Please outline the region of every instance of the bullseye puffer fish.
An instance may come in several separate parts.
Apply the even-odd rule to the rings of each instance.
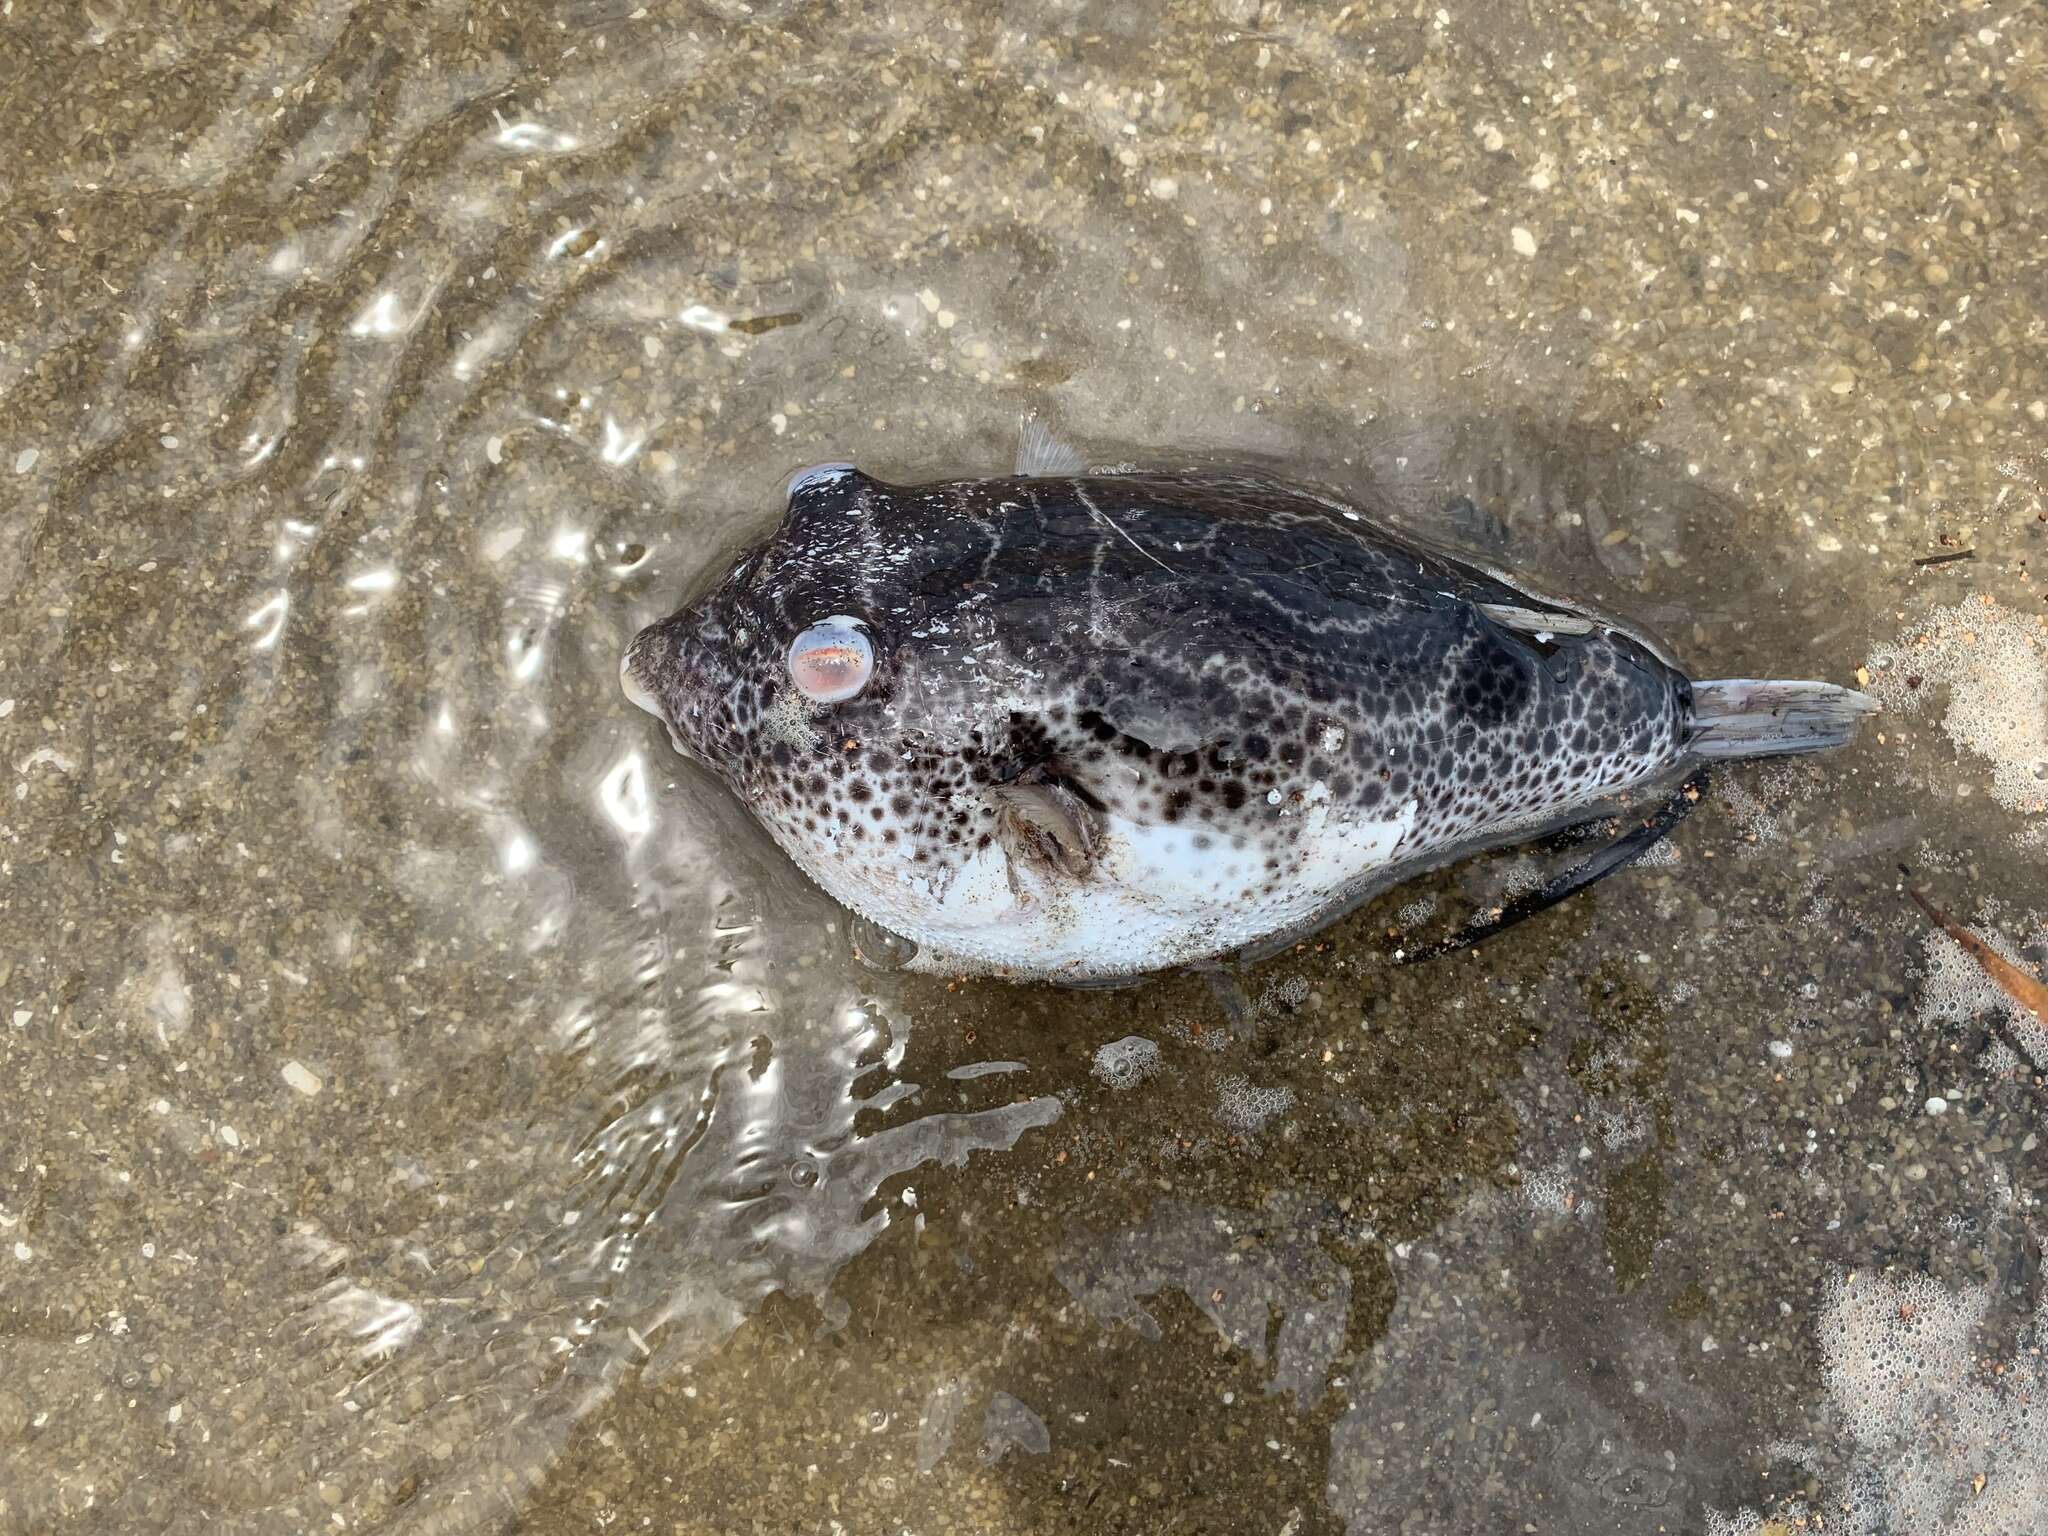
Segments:
[[[1418,872],[1584,820],[1714,761],[1816,751],[1845,743],[1873,701],[1821,681],[1692,681],[1653,639],[1578,602],[1554,598],[1319,493],[1249,473],[1086,473],[1071,451],[1038,436],[1013,476],[896,487],[836,463],[793,476],[779,527],[694,602],[638,633],[621,661],[625,694],[667,724],[675,748],[722,778],[804,872],[840,903],[913,946],[910,970],[1085,983],[1272,953]]]

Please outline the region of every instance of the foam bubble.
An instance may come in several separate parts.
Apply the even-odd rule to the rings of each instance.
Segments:
[[[1827,1529],[1823,1523],[1816,1521],[1803,1500],[1794,1503],[1768,1516],[1754,1508],[1746,1506],[1731,1515],[1709,1507],[1706,1512],[1706,1536],[1758,1536],[1762,1533],[1786,1532]]]
[[[1396,923],[1404,929],[1413,929],[1435,914],[1439,904],[1438,898],[1432,895],[1418,898],[1409,902],[1400,908],[1396,915]]]
[[[1259,999],[1259,1007],[1264,1012],[1289,1011],[1300,1008],[1311,994],[1310,983],[1305,976],[1296,975],[1275,980],[1266,987]]]
[[[1783,839],[1788,811],[1811,795],[1815,786],[1810,776],[1794,764],[1765,762],[1739,779],[1722,775],[1717,784],[1717,794],[1747,840],[1759,844],[1771,844]]]
[[[1946,708],[1938,723],[1956,746],[1990,763],[1993,795],[2002,807],[2038,818],[2048,812],[2048,623],[1981,600],[1937,611],[1928,623],[1871,653],[1871,690],[1887,709],[1909,714],[1931,707],[1939,691],[1946,689]],[[2048,841],[2048,821],[2036,820],[2022,836],[2028,845]]]
[[[2048,1060],[2048,1030],[2027,1010],[2017,1005],[1961,946],[1943,932],[1929,930],[1926,942],[1926,968],[1922,981],[1919,1017],[1927,1025],[1962,1025],[1987,1016],[2004,1016],[2014,1036],[2036,1061]],[[1998,933],[1989,911],[1981,908],[1972,926],[1988,946],[2025,972],[2034,969],[2020,949]],[[2048,946],[2048,925],[2036,926],[2032,944]]]
[[[1572,1215],[1578,1205],[1569,1159],[1562,1158],[1549,1167],[1524,1175],[1520,1186],[1523,1199],[1532,1211],[1539,1215],[1562,1217]]]
[[[2048,1323],[2048,1303],[2037,1311],[2014,1359],[1995,1370],[1977,1357],[1978,1334],[1993,1297],[1989,1286],[1950,1291],[1928,1276],[1858,1276],[1835,1273],[1826,1284],[1819,1330],[1826,1391],[1854,1443],[1845,1529],[1868,1536],[1975,1536],[2034,1529],[2048,1500],[2048,1417],[2034,1408],[2048,1386],[2048,1371],[2036,1349]]]
[[[1293,1089],[1283,1086],[1256,1086],[1240,1073],[1224,1079],[1219,1088],[1218,1117],[1225,1125],[1242,1134],[1254,1134],[1263,1130],[1269,1122],[1292,1107],[1295,1097]]]
[[[1653,844],[1633,861],[1640,867],[1662,867],[1675,866],[1681,862],[1678,846],[1666,838]]]
[[[1650,1129],[1650,1118],[1644,1106],[1631,1099],[1626,1099],[1613,1106],[1598,1105],[1593,1108],[1591,1122],[1603,1145],[1608,1151],[1620,1151],[1646,1140]]]
[[[1153,1074],[1158,1068],[1160,1057],[1159,1047],[1147,1038],[1132,1035],[1104,1044],[1095,1053],[1092,1071],[1094,1076],[1114,1090],[1122,1091],[1133,1087]]]

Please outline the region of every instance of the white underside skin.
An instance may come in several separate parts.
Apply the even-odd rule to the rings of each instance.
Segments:
[[[1326,798],[1313,794],[1299,813],[1305,834],[1280,871],[1267,871],[1268,844],[1252,839],[1240,852],[1214,836],[1208,848],[1195,848],[1196,829],[1104,817],[1093,867],[1079,880],[1036,867],[1016,870],[999,841],[976,853],[936,890],[915,864],[868,855],[851,870],[834,860],[816,860],[793,838],[783,845],[818,883],[845,904],[918,944],[910,970],[949,975],[990,973],[1073,981],[1136,975],[1219,956],[1306,926],[1405,853],[1404,843],[1416,820],[1416,805],[1409,801],[1393,820],[1333,820]]]

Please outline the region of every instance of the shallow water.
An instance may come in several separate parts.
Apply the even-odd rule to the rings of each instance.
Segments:
[[[8,281],[0,287],[0,1082],[0,1530],[1692,1531],[2025,1529],[2048,1522],[2048,1446],[2033,1415],[2041,1087],[2010,1051],[2035,1039],[1906,903],[1901,869],[2022,959],[2043,960],[2048,520],[2043,18],[2022,8],[1130,5],[857,8],[584,0],[519,17],[498,6],[38,7],[0,8]],[[1705,675],[1875,676],[1892,711],[1838,757],[1728,775],[1665,856],[1468,955],[1403,968],[1391,951],[1529,878],[1515,856],[1423,881],[1242,978],[1239,1009],[1185,978],[1107,994],[925,981],[863,969],[838,914],[616,689],[621,645],[774,518],[786,470],[842,457],[894,479],[1002,470],[1032,408],[1104,461],[1250,457],[1379,501],[1652,624]]]

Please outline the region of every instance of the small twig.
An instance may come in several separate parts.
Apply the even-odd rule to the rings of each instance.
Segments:
[[[1965,550],[1914,559],[1912,563],[1915,567],[1926,568],[1939,566],[1974,558],[1976,554],[1975,548]]]
[[[2017,1009],[2032,1014],[2039,1023],[2048,1027],[2048,985],[2028,974],[1996,952],[1978,934],[1939,911],[1918,889],[1909,886],[1906,893],[1928,919],[1960,946]],[[2012,1030],[2002,1021],[1991,1026],[2000,1039],[2039,1078],[2045,1075],[2043,1067],[2019,1042]]]

